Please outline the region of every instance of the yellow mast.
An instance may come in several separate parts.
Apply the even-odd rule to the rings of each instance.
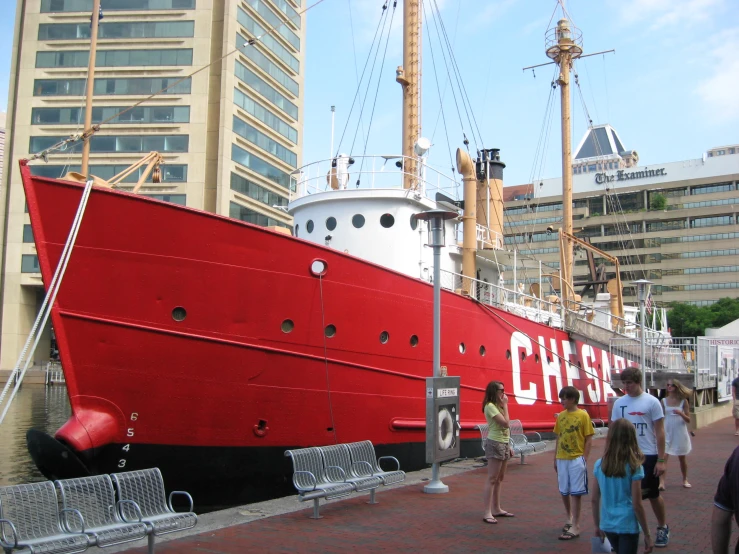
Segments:
[[[402,153],[404,157],[404,188],[410,188],[416,186],[417,164],[415,158],[414,146],[420,136],[421,130],[421,117],[420,113],[421,105],[420,91],[421,71],[421,25],[420,0],[404,0],[403,47],[404,45],[403,65],[398,67],[396,71],[396,81],[401,84],[403,95],[402,138]]]
[[[86,93],[86,102],[85,113],[83,147],[81,170],[82,175],[87,176],[88,174],[91,135],[89,134],[92,126],[92,103],[94,88],[94,83],[97,41],[100,7],[100,0],[94,0],[91,27],[91,38]]]
[[[567,280],[568,287],[561,287],[562,301],[566,301],[573,284],[573,244],[570,238],[573,234],[572,213],[572,167],[570,101],[570,72],[573,59],[580,57],[582,53],[582,41],[580,32],[566,19],[561,19],[557,24],[556,28],[547,32],[546,49],[546,54],[559,65],[560,71],[557,79],[561,93],[561,120],[562,154],[563,212],[563,228],[564,234],[560,256],[562,273]]]

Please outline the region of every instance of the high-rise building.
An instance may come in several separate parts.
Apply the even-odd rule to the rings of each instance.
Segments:
[[[239,2],[204,0],[103,0],[94,81],[93,123],[106,122],[91,139],[90,173],[108,180],[151,151],[159,151],[165,159],[162,183],[146,182],[140,194],[267,226],[291,227],[292,221],[284,209],[288,201],[292,172],[299,166],[302,139],[303,51],[305,32],[304,0],[243,0]],[[43,288],[17,162],[83,130],[93,0],[18,0],[11,67],[5,164],[0,193],[7,222],[2,255],[2,335],[0,341],[0,370],[13,367],[43,300]],[[81,145],[48,154],[48,162],[35,161],[32,170],[37,175],[60,177],[69,171],[80,171]],[[34,358],[37,363],[49,359],[51,332],[48,328]],[[141,173],[136,172],[120,184],[124,190],[132,188]],[[122,111],[167,87],[164,92],[126,112]]]
[[[4,149],[6,133],[5,127],[6,121],[6,112],[0,112],[0,186],[2,183],[3,168],[4,154]]]
[[[739,224],[736,217],[739,206],[739,144],[710,149],[701,158],[641,166],[636,151],[625,150],[617,133],[610,125],[599,125],[587,132],[576,149],[573,161],[573,225],[576,235],[610,255],[618,257],[626,302],[636,302],[634,286],[628,282],[643,278],[652,280],[652,302],[683,302],[699,305],[709,305],[724,297],[739,297]],[[504,226],[506,249],[516,245],[522,255],[534,256],[551,268],[559,269],[559,247],[557,230],[562,222],[562,179],[556,178],[504,188]],[[576,282],[594,281],[586,251],[576,248],[573,275]],[[530,271],[523,277],[530,284],[540,281],[539,273]],[[615,278],[613,265],[605,263],[605,278]],[[596,255],[593,261],[593,271],[604,261]]]

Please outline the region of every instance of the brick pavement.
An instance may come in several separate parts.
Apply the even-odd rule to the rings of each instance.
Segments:
[[[158,539],[157,552],[162,554],[187,553],[243,553],[251,551],[286,552],[404,551],[453,552],[585,553],[590,551],[592,524],[590,503],[587,497],[583,500],[583,536],[568,542],[556,540],[563,522],[563,509],[552,467],[552,452],[528,457],[529,465],[510,464],[503,491],[503,507],[516,514],[516,518],[500,519],[496,526],[482,523],[482,491],[486,469],[477,469],[443,478],[451,492],[443,495],[423,495],[420,484],[377,492],[378,505],[368,506],[363,495],[321,506],[322,520],[310,520],[310,503],[301,511],[260,519],[247,523],[164,542]],[[733,434],[733,420],[728,418],[696,432],[689,461],[689,479],[693,485],[692,489],[682,488],[677,459],[670,460],[665,498],[671,533],[670,545],[663,552],[690,554],[710,552],[710,524],[713,495],[725,461],[739,441]],[[595,440],[590,467],[603,451],[605,440]],[[651,508],[647,504],[647,513],[653,532],[656,524]],[[146,547],[135,547],[130,553],[146,553]]]

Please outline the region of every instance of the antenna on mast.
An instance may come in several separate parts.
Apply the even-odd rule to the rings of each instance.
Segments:
[[[334,147],[334,135],[335,113],[335,105],[331,105],[331,134],[330,159],[333,159],[334,155],[333,149]]]

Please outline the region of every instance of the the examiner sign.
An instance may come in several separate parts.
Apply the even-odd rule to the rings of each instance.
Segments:
[[[616,171],[615,173],[610,175],[606,173],[596,173],[595,178],[595,182],[598,184],[608,183],[614,181],[622,181],[639,179],[666,175],[666,171],[664,167],[659,169],[647,169],[628,172],[621,170]]]

